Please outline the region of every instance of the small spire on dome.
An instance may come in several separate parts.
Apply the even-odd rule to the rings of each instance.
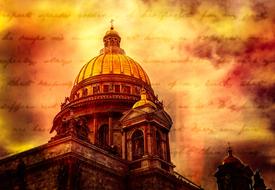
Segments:
[[[233,155],[233,153],[232,146],[231,148],[229,141],[228,143],[228,155],[231,156]]]
[[[100,54],[125,54],[124,50],[120,48],[120,45],[121,39],[117,31],[114,30],[114,28],[113,24],[114,20],[112,19],[111,18],[110,23],[111,25],[110,30],[108,30],[105,34],[103,38],[104,46],[104,48],[100,50]]]
[[[110,21],[111,25],[110,29],[113,30],[114,28],[113,24],[114,20],[112,18]]]

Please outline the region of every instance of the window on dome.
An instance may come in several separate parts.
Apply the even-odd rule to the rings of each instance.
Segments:
[[[144,154],[144,136],[142,131],[140,130],[136,130],[132,136],[132,156],[133,160],[135,160],[141,158]]]
[[[123,86],[123,93],[130,93],[130,86]]]
[[[120,91],[120,85],[115,85],[115,92],[119,93]]]
[[[103,92],[109,92],[109,85],[103,85]]]
[[[93,89],[93,94],[99,93],[100,91],[100,90],[99,86],[94,86]]]
[[[85,88],[83,90],[82,96],[84,97],[88,95],[88,90],[89,89]]]

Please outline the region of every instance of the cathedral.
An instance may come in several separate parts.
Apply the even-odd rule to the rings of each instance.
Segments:
[[[267,189],[263,179],[260,175],[259,171],[253,172],[251,168],[247,165],[246,165],[238,158],[233,155],[233,151],[231,147],[229,145],[228,150],[228,156],[224,159],[222,163],[218,168],[215,174],[215,176],[217,180],[218,190],[270,190],[272,189]]]
[[[163,103],[159,101],[152,88],[149,77],[138,63],[126,55],[124,50],[120,47],[121,37],[112,25],[103,38],[104,48],[100,50],[100,54],[92,59],[82,67],[76,78],[70,94],[61,105],[61,111],[54,117],[52,127],[50,132],[55,134],[48,143],[20,153],[0,159],[0,189],[7,190],[11,189],[26,190],[41,190],[151,190],[202,190],[202,188],[186,178],[174,171],[175,165],[171,162],[169,140],[169,132],[172,126],[172,121],[169,115],[164,109]]]

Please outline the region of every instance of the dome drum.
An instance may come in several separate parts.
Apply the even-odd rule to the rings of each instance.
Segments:
[[[96,95],[83,98],[81,98],[68,104],[64,106],[60,112],[56,115],[53,121],[53,127],[51,131],[52,131],[59,126],[62,121],[63,120],[67,118],[74,117],[79,117],[84,116],[89,117],[95,115],[104,115],[105,113],[112,114],[118,114],[122,115],[122,113],[128,110],[129,110],[129,105],[133,105],[139,98],[136,97],[131,95],[121,95],[113,94],[115,95],[108,96],[106,95],[105,99],[102,99],[102,95]]]
[[[138,97],[140,96],[140,90],[141,88],[145,88],[149,93],[149,98],[153,100],[155,99],[154,93],[151,87],[147,84],[140,80],[133,79],[133,77],[110,74],[108,75],[102,75],[94,77],[89,78],[82,81],[77,85],[73,87],[70,97],[70,101],[76,100],[76,99],[87,96],[97,94],[111,94],[115,93],[122,94],[129,94],[134,95]]]

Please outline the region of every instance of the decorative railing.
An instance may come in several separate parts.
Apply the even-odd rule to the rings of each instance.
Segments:
[[[83,97],[80,98],[72,101],[68,103],[63,105],[63,109],[73,104],[75,104],[83,102],[98,100],[109,99],[116,99],[118,100],[123,99],[136,101],[139,100],[139,96],[130,94],[122,93],[101,93],[99,94],[95,94]]]

